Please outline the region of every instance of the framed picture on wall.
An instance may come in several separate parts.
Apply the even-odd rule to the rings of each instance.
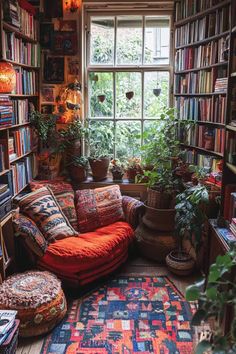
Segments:
[[[44,60],[44,82],[47,83],[63,83],[64,81],[64,57],[53,56],[47,55],[45,53]]]
[[[40,43],[42,48],[47,49],[51,49],[52,47],[53,35],[54,29],[54,25],[51,23],[41,23],[40,26]]]
[[[41,107],[41,113],[44,114],[52,114],[54,110],[55,106],[56,105],[48,104],[42,104]]]
[[[53,47],[54,53],[62,55],[73,55],[77,54],[77,36],[75,32],[63,31],[64,32],[55,31],[54,34]]]
[[[55,101],[55,97],[54,88],[55,90],[54,86],[42,86],[41,91],[41,99],[42,103],[54,103]]]
[[[67,72],[69,76],[78,76],[79,74],[79,61],[77,57],[68,57],[67,60]]]
[[[68,20],[56,19],[54,23],[54,27],[55,31],[70,32],[76,32],[77,28],[77,22],[74,20]]]

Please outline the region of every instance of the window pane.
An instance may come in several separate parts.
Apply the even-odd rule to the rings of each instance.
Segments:
[[[119,121],[118,123],[117,121],[116,132],[116,157],[122,161],[126,161],[127,163],[127,157],[140,157],[140,152],[141,138],[140,140],[141,132],[141,123],[138,121],[129,121],[123,122]]]
[[[116,102],[117,114],[116,112],[118,118],[141,118],[141,73],[135,72],[117,72],[116,75]]]
[[[114,18],[110,17],[93,17],[91,20],[91,24],[90,59],[90,63],[98,65],[106,65],[114,63]]]
[[[146,17],[145,30],[145,64],[169,64],[169,52],[170,36],[169,19],[161,17],[148,16]]]
[[[142,61],[142,16],[119,16],[117,19],[117,65],[129,65],[140,64]]]
[[[90,121],[90,138],[89,142],[90,152],[90,156],[109,156],[113,157],[114,147],[114,124],[113,122],[105,121]]]
[[[145,118],[159,118],[161,111],[164,106],[168,106],[169,100],[169,72],[146,72],[144,75],[144,114]],[[160,95],[158,96],[157,88],[161,89]]]
[[[89,77],[89,118],[102,118],[109,117],[109,118],[113,117],[113,73],[109,72],[100,73],[96,72],[90,72]]]

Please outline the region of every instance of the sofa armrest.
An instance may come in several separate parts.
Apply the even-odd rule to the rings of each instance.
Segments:
[[[125,219],[134,229],[138,226],[139,220],[139,218],[143,215],[144,211],[144,203],[134,198],[127,196],[123,196],[122,199],[122,204],[125,217]]]

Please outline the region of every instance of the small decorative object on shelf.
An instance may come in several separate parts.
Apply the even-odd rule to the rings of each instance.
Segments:
[[[14,69],[13,65],[7,62],[0,62],[0,93],[11,93],[15,90],[16,84],[16,73]]]

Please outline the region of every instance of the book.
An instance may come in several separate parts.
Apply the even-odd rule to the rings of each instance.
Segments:
[[[216,229],[218,232],[223,238],[226,242],[226,243],[230,245],[231,244],[236,242],[236,237],[229,229],[225,228],[218,228]]]
[[[16,317],[17,311],[13,310],[0,310],[0,334],[5,334],[13,325]]]

